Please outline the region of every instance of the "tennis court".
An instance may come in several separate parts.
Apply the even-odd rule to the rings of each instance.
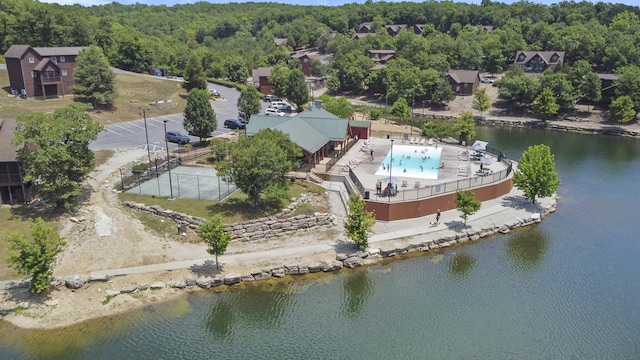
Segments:
[[[235,184],[226,182],[221,178],[216,175],[216,170],[212,168],[179,166],[171,170],[171,179],[168,171],[158,177],[142,183],[126,191],[126,193],[139,194],[154,196],[195,199],[217,201],[221,201],[236,190]]]

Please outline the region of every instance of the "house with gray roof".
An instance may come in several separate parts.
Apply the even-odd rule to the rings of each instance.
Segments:
[[[515,56],[514,64],[519,66],[527,73],[540,73],[548,68],[563,64],[564,61],[565,51],[518,51]]]
[[[19,148],[12,145],[12,141],[14,137],[14,132],[17,126],[17,121],[14,119],[4,119],[0,118],[0,203],[7,204],[16,204],[28,202],[31,198],[29,187],[23,183],[24,174],[18,161],[17,154]]]
[[[450,70],[448,73],[449,84],[450,82],[452,89],[456,95],[473,95],[476,90],[478,89],[480,81],[479,70]]]
[[[70,88],[74,83],[73,72],[76,66],[76,57],[84,47],[32,47],[28,45],[12,45],[4,54],[8,71],[11,93],[25,97],[50,98],[67,95],[71,92]]]
[[[316,101],[315,105],[310,105],[308,110],[301,112],[294,116],[279,116],[253,115],[246,129],[246,136],[252,136],[264,129],[279,130],[289,135],[290,139],[300,147],[309,165],[313,167],[325,158],[330,156],[336,150],[345,149],[352,135],[350,129],[349,120],[337,117],[321,107],[322,101]]]

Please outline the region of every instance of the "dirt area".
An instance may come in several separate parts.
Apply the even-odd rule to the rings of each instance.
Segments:
[[[183,260],[207,258],[206,246],[196,242],[197,237],[191,229],[185,241],[177,241],[149,230],[127,209],[120,204],[112,186],[117,179],[119,167],[145,157],[146,153],[139,149],[117,150],[112,157],[92,173],[87,183],[86,195],[76,212],[59,220],[63,227],[60,234],[67,239],[68,246],[58,259],[54,273],[57,277],[88,273],[99,270],[124,268]],[[327,260],[335,258],[335,250],[312,252],[296,252],[296,248],[301,249],[309,245],[332,244],[342,233],[341,227],[336,225],[335,229],[300,233],[290,236],[248,243],[234,242],[229,245],[226,255],[247,254],[242,261],[223,261],[220,269],[210,266],[195,267],[191,269],[155,272],[117,277],[105,283],[95,282],[88,284],[80,290],[74,291],[61,287],[55,287],[47,295],[33,296],[24,289],[0,292],[0,303],[19,303],[25,301],[41,304],[45,301],[58,301],[56,306],[27,309],[22,315],[11,314],[3,318],[24,328],[51,328],[63,326],[87,319],[110,315],[183,293],[172,289],[167,289],[142,292],[134,297],[128,295],[115,297],[105,304],[105,289],[118,290],[127,285],[136,284],[150,284],[156,281],[175,281],[202,276],[212,276],[220,272],[245,274],[251,270],[269,266],[281,266],[286,263],[309,262],[313,260]],[[269,251],[276,249],[290,249],[284,253],[272,252],[273,256],[256,258],[249,256],[253,252]],[[320,207],[329,208],[326,197],[318,196],[312,200]]]

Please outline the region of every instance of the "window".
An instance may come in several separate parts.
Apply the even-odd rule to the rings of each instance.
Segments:
[[[559,58],[560,57],[556,54],[552,55],[550,62],[551,61],[553,63],[557,62]]]
[[[63,63],[64,63],[66,59],[65,60],[65,56],[60,56],[59,59],[60,62]]]
[[[57,57],[51,57],[51,61],[54,63],[57,63]]]
[[[30,64],[31,64],[35,63],[35,59],[33,57],[29,57],[28,60]]]
[[[523,62],[525,60],[526,56],[525,54],[520,54],[518,57],[517,61],[519,62]]]
[[[32,78],[36,78],[37,77],[37,73],[34,71],[32,71],[31,74]]]
[[[67,70],[63,70],[65,69],[61,70],[62,77],[63,76],[67,76]]]

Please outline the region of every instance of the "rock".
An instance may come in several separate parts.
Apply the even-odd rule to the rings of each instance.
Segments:
[[[255,280],[257,281],[261,280],[265,280],[271,278],[272,276],[271,272],[260,272],[262,273],[253,275]]]
[[[364,264],[364,260],[360,257],[356,256],[353,256],[343,261],[344,266],[348,268],[352,268],[361,266]]]
[[[48,300],[44,302],[45,305],[51,307],[55,306],[59,304],[59,299],[56,299],[52,300]]]
[[[206,289],[211,287],[212,278],[210,277],[203,277],[205,276],[197,278],[196,281],[196,285],[202,288]]]
[[[119,291],[124,294],[125,293],[132,293],[138,290],[138,286],[136,285],[129,285],[124,287]]]
[[[159,282],[159,281],[151,284],[150,287],[152,290],[155,289],[161,289],[166,287],[166,284],[163,282]]]
[[[349,256],[345,254],[337,254],[336,256],[336,260],[340,261],[344,261],[344,260],[348,259]]]
[[[220,276],[221,275],[216,275],[214,279],[213,277],[211,284],[211,287],[215,287],[223,285],[224,281],[224,277]]]
[[[89,282],[100,281],[105,282],[109,280],[110,278],[108,275],[104,274],[96,274],[94,275],[90,275],[88,279]]]
[[[184,289],[187,285],[188,284],[184,281],[183,280],[176,282],[174,285],[175,288],[180,289]]]
[[[248,274],[241,277],[241,282],[252,282],[256,280],[252,274]]]
[[[105,295],[109,297],[114,297],[120,294],[121,293],[120,291],[110,290],[105,290]]]
[[[188,278],[185,280],[186,286],[192,287],[190,286],[195,286],[196,284],[196,279],[192,278]]]
[[[224,284],[227,285],[232,285],[241,282],[241,275],[238,273],[228,273],[230,274],[226,274],[224,278]]]
[[[80,223],[80,220],[78,218],[74,217],[70,217],[69,220],[74,223]]]
[[[64,277],[66,287],[70,289],[78,289],[82,287],[87,283],[88,279],[87,277],[78,275],[73,275],[75,276]]]
[[[286,274],[285,270],[281,268],[280,268],[272,271],[272,276],[274,277],[281,278],[285,276]]]
[[[4,316],[14,311],[15,307],[15,306],[3,304],[0,304],[0,315]]]
[[[149,289],[149,284],[145,283],[142,284],[138,286],[139,290],[141,290],[141,291]]]
[[[321,271],[322,265],[320,262],[314,262],[310,264],[309,263],[308,269],[309,273],[316,273]]]

